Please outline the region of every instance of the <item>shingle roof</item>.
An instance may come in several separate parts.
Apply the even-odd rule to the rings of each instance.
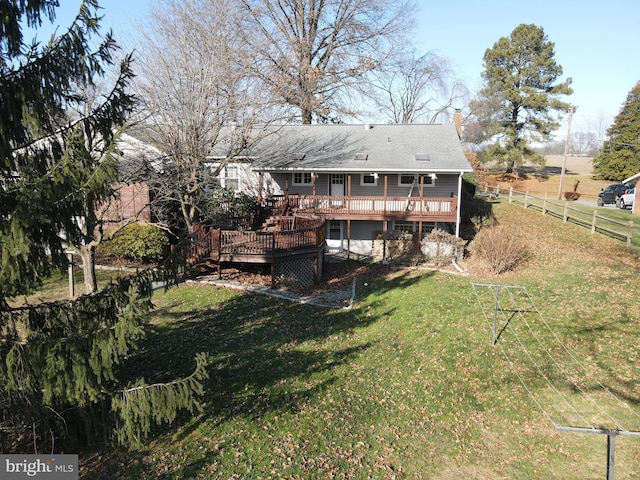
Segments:
[[[446,172],[472,172],[471,167],[465,156],[455,126],[450,124],[444,125],[429,124],[425,125],[377,124],[369,126],[357,125],[288,125],[276,127],[247,150],[246,154],[254,159],[253,170],[272,171],[308,170],[321,171],[347,171],[400,172],[423,171]]]

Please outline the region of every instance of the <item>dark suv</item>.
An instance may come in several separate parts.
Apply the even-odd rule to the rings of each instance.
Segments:
[[[624,194],[626,190],[633,188],[633,185],[617,184],[612,184],[601,190],[598,196],[597,203],[598,206],[602,206],[606,204],[615,204],[619,197]]]

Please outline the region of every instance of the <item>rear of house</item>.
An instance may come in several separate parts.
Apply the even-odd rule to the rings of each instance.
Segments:
[[[375,236],[393,231],[414,233],[422,237],[436,227],[458,235],[460,226],[460,203],[463,174],[473,171],[463,152],[458,129],[453,125],[292,125],[276,127],[247,151],[253,169],[258,175],[258,198],[280,198],[295,212],[313,214],[327,219],[327,249],[368,255],[373,253]]]

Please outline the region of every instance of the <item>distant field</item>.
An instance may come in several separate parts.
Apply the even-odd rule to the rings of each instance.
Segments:
[[[534,195],[542,196],[546,195],[550,198],[557,198],[563,192],[574,192],[575,181],[579,182],[576,191],[581,195],[580,200],[595,202],[601,189],[613,182],[601,180],[593,180],[592,175],[592,157],[567,157],[565,164],[565,174],[562,179],[562,189],[560,188],[561,172],[564,160],[563,156],[547,156],[546,166],[540,174],[527,174],[516,177],[512,176],[493,175],[489,177],[489,185],[499,185],[501,189],[508,189],[512,186],[515,191],[528,192]]]
[[[592,173],[592,157],[572,157],[568,156],[565,165],[567,175],[590,176]],[[552,155],[546,157],[548,166],[562,167],[564,157],[560,155]]]

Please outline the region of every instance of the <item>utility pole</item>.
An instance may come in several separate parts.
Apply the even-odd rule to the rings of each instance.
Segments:
[[[559,185],[558,200],[562,200],[563,183],[566,166],[566,162],[569,149],[570,135],[572,119],[574,108],[575,107],[571,106],[568,112],[568,122],[567,133],[565,143],[564,153]]]

